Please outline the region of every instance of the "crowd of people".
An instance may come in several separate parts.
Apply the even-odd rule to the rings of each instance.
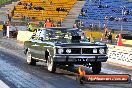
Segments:
[[[56,7],[56,11],[61,12],[59,11],[66,12],[68,11],[66,9],[62,7],[63,8],[58,7],[57,9]]]
[[[27,2],[29,3],[23,2],[25,3],[19,2],[18,5],[23,5],[24,7],[24,9],[32,10],[30,9],[39,10],[43,10],[45,9],[41,6],[33,5],[32,2]]]
[[[127,22],[129,20],[124,16],[120,18],[121,17],[116,17],[110,16],[109,20],[112,21],[120,21]]]
[[[44,28],[54,27],[55,26],[53,21],[51,20],[49,19],[51,18],[47,19],[46,20],[43,24],[43,22],[39,22],[39,27]],[[27,30],[31,31],[35,31],[33,29],[33,27],[31,23],[28,23],[27,28]]]

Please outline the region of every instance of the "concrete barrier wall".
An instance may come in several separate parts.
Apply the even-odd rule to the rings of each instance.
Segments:
[[[103,36],[101,35],[105,33],[100,32],[96,32],[88,31],[84,31],[84,33],[85,33],[87,37],[91,37],[90,36],[92,33],[92,37],[95,38],[101,38]],[[113,34],[112,32],[112,37],[115,38],[116,34]]]
[[[34,32],[24,31],[18,31],[17,40],[22,42],[26,41],[30,39],[33,33]]]
[[[108,57],[109,57],[108,61],[110,62],[119,64],[127,66],[132,66],[132,47],[116,46],[114,45],[108,45],[109,49],[108,47]]]

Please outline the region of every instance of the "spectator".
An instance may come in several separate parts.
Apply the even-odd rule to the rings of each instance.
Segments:
[[[33,31],[32,26],[29,22],[28,24],[28,30],[32,32]]]
[[[65,8],[61,8],[61,11],[66,12],[67,10]]]
[[[29,10],[32,8],[32,3],[30,2],[29,1],[27,5]]]
[[[108,33],[108,27],[105,27],[105,37],[107,37]]]
[[[39,10],[44,10],[44,8],[39,6],[38,9]]]
[[[7,25],[5,21],[4,20],[3,31],[3,36],[6,36],[7,32]]]
[[[129,10],[126,10],[124,13],[124,15],[129,15]]]
[[[34,9],[37,10],[44,10],[44,8],[40,6],[34,6]]]
[[[89,30],[92,30],[93,28],[93,24],[89,24]]]
[[[27,9],[27,6],[24,6],[24,9]]]
[[[21,21],[24,22],[25,21],[25,17],[22,13],[21,17]]]
[[[10,14],[9,8],[6,12],[6,16],[8,20],[9,18],[9,12]]]
[[[20,13],[16,13],[16,15],[14,16],[19,17],[20,15]]]
[[[38,10],[37,6],[35,4],[33,8],[35,9],[33,10]]]
[[[23,3],[24,9],[27,9],[27,3]]]
[[[62,23],[60,19],[58,22],[57,20],[57,27],[61,27],[62,25]]]
[[[51,1],[50,0],[50,5],[54,5],[55,4]]]
[[[12,38],[16,38],[18,33],[17,27],[15,25],[15,29],[14,29],[12,34]]]
[[[45,28],[52,27],[53,27],[53,23],[49,20],[51,19],[47,19],[44,25]]]
[[[22,5],[22,4],[21,0],[19,3],[18,1],[18,5]]]
[[[124,16],[122,20],[125,22],[127,22],[127,18],[125,17]]]
[[[107,36],[108,40],[108,43],[112,43],[112,35],[110,31]]]
[[[56,12],[57,10],[59,13],[60,9],[61,8],[56,8]]]
[[[117,17],[116,16],[115,21],[119,21],[119,18]]]
[[[85,12],[83,8],[81,10],[81,14],[79,15],[84,16],[85,16]]]
[[[27,22],[31,21],[30,20],[30,16],[28,14],[27,18]]]
[[[45,4],[47,2],[44,0],[42,0],[43,4]]]
[[[28,2],[27,6],[32,6],[32,3],[30,2]]]
[[[114,17],[112,16],[110,16],[110,21],[114,21]]]
[[[39,23],[39,27],[43,27],[44,25],[44,24],[41,20]]]
[[[27,3],[24,2],[23,5],[26,6],[27,6]]]

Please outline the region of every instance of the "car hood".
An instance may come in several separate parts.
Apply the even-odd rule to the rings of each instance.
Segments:
[[[67,47],[74,46],[106,46],[106,44],[98,42],[93,43],[89,42],[83,42],[79,43],[56,43],[55,46]]]

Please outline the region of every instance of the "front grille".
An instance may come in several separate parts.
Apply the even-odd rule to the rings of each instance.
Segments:
[[[71,49],[71,53],[70,54],[99,54],[99,48],[97,49],[97,53],[93,53],[93,48],[63,48],[64,52],[61,54],[68,54],[66,51],[67,49]],[[58,49],[56,50],[58,51]],[[57,53],[58,53],[59,52],[57,52]]]
[[[82,48],[82,54],[93,54],[93,48]]]
[[[71,48],[70,49],[71,49],[71,53],[69,54],[81,54],[81,48]],[[62,54],[67,54],[66,51],[68,49],[70,48],[67,48],[64,48],[64,53]]]
[[[72,48],[71,50],[71,54],[81,54],[81,48]]]

